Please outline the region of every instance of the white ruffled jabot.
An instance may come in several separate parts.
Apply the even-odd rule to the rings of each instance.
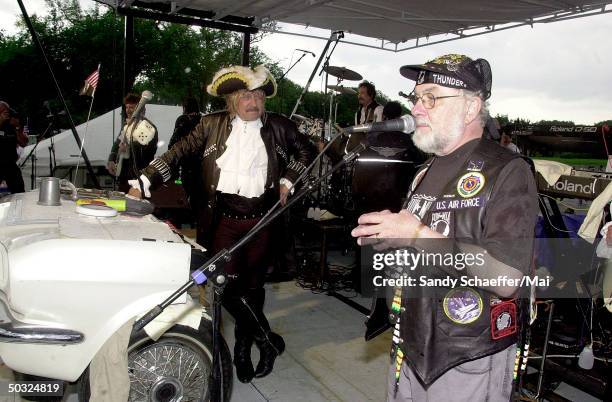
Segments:
[[[259,197],[264,193],[267,176],[268,156],[260,132],[263,125],[260,119],[253,121],[244,121],[237,115],[232,122],[232,130],[226,142],[227,149],[216,161],[221,171],[217,191],[229,194],[236,194],[248,198]]]

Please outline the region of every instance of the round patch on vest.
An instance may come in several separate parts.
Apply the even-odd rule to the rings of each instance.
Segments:
[[[443,306],[445,314],[454,323],[463,325],[471,323],[475,321],[481,316],[483,309],[483,302],[479,293],[472,289],[468,288],[457,288],[448,292],[443,301]]]
[[[485,183],[485,179],[484,175],[478,172],[468,172],[461,177],[458,181],[457,186],[457,191],[460,196],[464,198],[472,197],[479,193],[482,188],[483,188]]]

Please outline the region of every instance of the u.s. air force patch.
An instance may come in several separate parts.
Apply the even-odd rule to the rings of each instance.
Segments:
[[[464,198],[472,197],[479,193],[482,188],[483,188],[485,183],[485,179],[484,175],[478,172],[469,172],[460,177],[457,184],[457,191],[460,196]]]

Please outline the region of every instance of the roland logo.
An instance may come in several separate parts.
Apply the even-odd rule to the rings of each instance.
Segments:
[[[573,183],[565,179],[566,180],[556,182],[552,187],[559,191],[564,191],[569,192],[580,193],[588,195],[593,194],[594,190],[594,182],[587,184],[583,184]]]
[[[551,126],[550,129],[551,132],[555,132],[576,133],[593,133],[597,132],[597,127],[595,126],[572,126],[568,127],[564,126]]]

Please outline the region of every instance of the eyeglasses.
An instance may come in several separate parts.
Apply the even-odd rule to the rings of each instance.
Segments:
[[[241,100],[246,101],[253,99],[256,100],[263,100],[265,96],[265,95],[262,91],[258,90],[254,91],[247,91],[243,93],[239,96]]]
[[[424,109],[433,109],[437,100],[447,98],[461,97],[465,95],[436,96],[431,93],[424,93],[423,95],[419,96],[413,92],[408,96],[408,100],[414,105],[421,99]]]

